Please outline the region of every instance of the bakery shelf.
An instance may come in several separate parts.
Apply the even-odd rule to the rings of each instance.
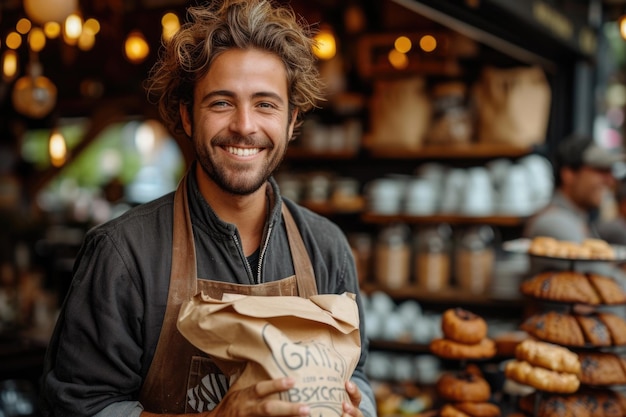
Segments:
[[[516,309],[524,307],[525,303],[524,298],[520,296],[510,297],[499,297],[488,293],[480,294],[471,294],[464,290],[458,289],[453,287],[438,291],[429,291],[412,286],[394,289],[375,284],[367,283],[361,284],[361,291],[366,294],[370,294],[376,291],[382,291],[389,295],[393,300],[404,300],[411,299],[426,304],[439,305],[443,307],[446,305],[457,305],[496,308]]]
[[[351,159],[358,156],[358,150],[349,149],[329,150],[318,151],[295,146],[293,147],[289,147],[285,158],[294,160],[307,159],[319,160],[322,159],[338,159],[336,160]]]
[[[426,145],[422,147],[414,149],[382,147],[373,148],[369,148],[369,153],[374,157],[378,158],[401,159],[461,159],[484,158],[494,158],[503,157],[516,158],[524,156],[532,152],[532,148],[503,144],[472,143],[470,144],[444,145]]]
[[[369,212],[364,212],[361,217],[364,222],[375,224],[385,224],[397,222],[401,222],[411,224],[432,224],[445,223],[453,225],[486,224],[495,226],[512,227],[518,227],[523,225],[528,217],[510,216],[467,216],[442,214],[438,214],[423,216],[419,216],[403,214],[396,214],[392,215],[380,214]]]

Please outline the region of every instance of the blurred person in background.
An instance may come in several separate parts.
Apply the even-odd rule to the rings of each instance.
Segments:
[[[560,240],[570,241],[579,243],[588,238],[601,238],[597,226],[600,208],[604,200],[605,194],[613,189],[616,182],[612,169],[615,163],[624,159],[623,154],[611,151],[596,144],[592,137],[574,135],[567,138],[559,144],[555,154],[554,162],[555,180],[555,189],[550,203],[526,221],[522,236],[529,238],[540,236],[548,236]]]
[[[601,221],[598,225],[598,231],[602,239],[603,239],[612,244],[622,245],[626,245],[626,179],[621,179],[619,184],[616,186],[614,196],[616,207],[615,217],[609,220]]]

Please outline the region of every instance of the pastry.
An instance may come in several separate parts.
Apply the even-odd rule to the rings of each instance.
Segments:
[[[581,352],[578,354],[581,365],[581,372],[579,376],[581,383],[588,385],[599,386],[603,386],[621,384],[626,384],[626,360],[613,353],[603,352]]]
[[[577,374],[581,371],[581,365],[577,354],[564,347],[545,342],[528,339],[520,343],[516,348],[515,355],[518,360],[525,361],[534,366],[542,367],[553,371]]]
[[[613,278],[594,273],[590,273],[586,276],[594,289],[599,295],[603,304],[619,304],[626,303],[626,292]]]
[[[614,346],[620,346],[626,344],[626,321],[621,317],[615,314],[607,312],[602,313],[598,313],[598,317],[607,327],[609,332]]]
[[[431,341],[429,346],[430,350],[434,355],[447,359],[484,359],[493,357],[496,353],[496,348],[494,340],[487,338],[482,339],[479,343],[470,345],[456,342],[445,338],[436,338]]]
[[[457,408],[451,404],[444,404],[441,409],[439,413],[439,417],[474,417],[472,416],[467,414]]]
[[[623,417],[626,413],[623,409],[617,394],[615,392],[608,389],[584,389],[574,395],[585,405],[590,417]]]
[[[586,403],[580,397],[575,394],[566,395],[552,394],[547,394],[543,393],[537,404],[536,397],[536,393],[532,393],[521,397],[518,403],[520,409],[534,417],[592,417]]]
[[[473,417],[498,417],[501,415],[501,411],[498,406],[489,402],[458,402],[453,404],[455,408]]]
[[[601,300],[585,275],[581,273],[570,271],[550,271],[538,274],[523,282],[520,286],[521,293],[527,296],[541,299],[557,301],[569,303],[582,303],[595,305],[600,303]]]
[[[513,360],[506,363],[505,370],[505,376],[510,379],[519,383],[530,386],[539,390],[554,393],[572,393],[576,391],[580,385],[580,381],[575,374],[552,371],[548,369],[532,365],[525,361]]]
[[[485,379],[474,374],[463,372],[456,374],[448,372],[441,375],[436,384],[436,390],[439,396],[445,400],[456,402],[487,402],[491,394],[490,386]]]
[[[445,337],[459,343],[470,344],[476,344],[481,342],[487,335],[487,324],[483,318],[471,312],[461,308],[453,308],[445,311],[442,316],[442,330]]]
[[[597,315],[574,315],[579,324],[587,341],[592,345],[600,347],[607,346],[611,346],[612,340],[607,327],[599,318]]]
[[[544,236],[537,236],[531,240],[528,251],[531,254],[542,256],[576,259],[600,259],[611,260],[615,259],[615,251],[607,242],[600,239],[587,239],[580,243],[568,241],[557,240],[553,238]]]
[[[527,318],[520,326],[521,329],[540,340],[565,346],[580,347],[585,346],[585,339],[582,331],[575,317],[571,315],[559,313],[555,311],[549,311],[549,312],[533,315]]]

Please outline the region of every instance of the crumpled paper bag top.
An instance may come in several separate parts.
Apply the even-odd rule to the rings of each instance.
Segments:
[[[323,294],[305,298],[294,296],[252,296],[226,293],[220,301],[205,294],[199,294],[181,306],[178,321],[178,329],[185,338],[196,347],[211,356],[222,371],[232,379],[231,389],[240,389],[262,380],[290,376],[297,380],[293,389],[279,395],[281,399],[293,402],[306,402],[312,409],[311,415],[317,417],[342,416],[341,402],[349,400],[344,386],[356,367],[361,353],[358,310],[354,293]]]

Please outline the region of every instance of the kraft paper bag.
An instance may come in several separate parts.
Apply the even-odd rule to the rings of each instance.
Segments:
[[[375,84],[373,97],[370,101],[370,132],[365,139],[365,145],[374,149],[380,148],[385,149],[391,148],[398,149],[416,149],[421,148],[430,124],[432,110],[431,101],[426,90],[426,81],[421,77],[412,77],[407,79],[389,80],[379,80]]]
[[[503,69],[491,67],[486,67],[482,73],[481,79],[474,85],[474,98],[476,103],[478,115],[478,136],[479,142],[490,143],[501,143],[525,147],[544,143],[549,119],[551,100],[551,90],[544,72],[540,67],[518,67]]]
[[[210,355],[224,374],[230,377],[232,389],[241,389],[262,380],[290,376],[296,379],[296,386],[287,392],[279,394],[281,399],[292,402],[306,402],[311,408],[311,417],[333,417],[342,415],[342,401],[350,401],[344,387],[357,365],[361,353],[358,310],[354,294],[346,293],[341,295],[331,294],[314,295],[308,298],[293,296],[251,296],[226,293],[220,301],[205,294],[199,294],[182,305],[177,324],[182,335],[197,348]]]

